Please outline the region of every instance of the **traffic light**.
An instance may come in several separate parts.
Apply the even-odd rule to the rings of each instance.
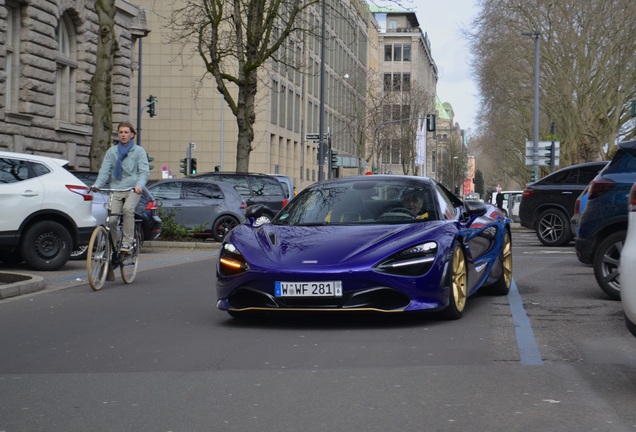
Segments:
[[[152,95],[150,95],[147,99],[148,105],[148,109],[147,111],[151,118],[152,117],[156,116],[156,103],[157,99]]]
[[[554,166],[559,165],[558,160],[559,162],[560,150],[555,143],[554,145],[547,146],[543,152],[538,154],[540,157],[544,157],[548,163],[549,166]]]
[[[189,169],[190,174],[196,174],[197,170],[197,159],[195,158],[191,158],[190,161],[190,171]]]
[[[337,152],[332,150],[331,153],[331,164],[332,168],[334,168],[338,167],[338,156],[337,158],[338,153]]]
[[[428,114],[426,117],[426,131],[428,132],[432,132],[436,131],[436,115],[434,114]]]
[[[182,158],[184,159],[180,159],[180,173],[184,174],[182,175],[187,175],[188,173],[188,159],[186,158]]]
[[[150,170],[154,169],[154,165],[151,165],[150,162],[154,161],[154,157],[152,157],[148,155],[147,154],[147,159],[149,163],[149,168]]]

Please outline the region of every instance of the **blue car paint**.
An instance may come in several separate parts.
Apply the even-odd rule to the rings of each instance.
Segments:
[[[236,227],[225,240],[238,249],[249,264],[249,271],[239,275],[222,276],[217,262],[217,307],[222,310],[232,309],[228,299],[236,289],[249,289],[262,292],[274,298],[276,281],[292,281],[296,282],[342,280],[344,293],[359,292],[379,287],[390,287],[411,299],[403,311],[442,309],[448,305],[449,293],[449,263],[454,243],[459,241],[465,252],[468,277],[468,296],[485,284],[494,282],[501,276],[502,266],[498,261],[506,232],[509,232],[509,222],[494,206],[487,204],[487,213],[479,217],[474,217],[466,224],[458,213],[453,220],[392,225],[387,224],[303,226],[268,224],[260,226],[247,224]],[[435,242],[438,246],[434,263],[425,275],[414,276],[396,275],[380,271],[373,267],[397,252],[430,241]]]

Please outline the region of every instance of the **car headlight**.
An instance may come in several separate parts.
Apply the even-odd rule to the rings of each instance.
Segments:
[[[376,270],[387,273],[406,276],[420,276],[426,274],[430,269],[436,257],[438,248],[436,242],[425,242],[405,249],[393,255],[375,266]]]
[[[247,271],[249,267],[245,259],[238,249],[231,243],[224,243],[221,248],[219,256],[219,271],[222,276],[229,276],[236,275]]]

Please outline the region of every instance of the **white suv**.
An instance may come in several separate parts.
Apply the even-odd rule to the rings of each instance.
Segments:
[[[0,261],[13,264],[25,261],[36,270],[56,270],[66,264],[74,248],[88,243],[97,220],[92,215],[92,196],[89,188],[66,169],[67,161],[48,157],[0,151],[0,207],[3,211],[0,220]]]

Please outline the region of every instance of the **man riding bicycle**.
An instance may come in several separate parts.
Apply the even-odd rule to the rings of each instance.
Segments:
[[[135,144],[134,139],[136,132],[132,124],[128,122],[121,122],[118,126],[119,143],[108,149],[104,157],[98,176],[92,189],[97,190],[107,184],[113,189],[133,189],[126,192],[113,192],[112,214],[122,214],[123,222],[123,239],[121,249],[121,253],[129,253],[132,247],[134,234],[134,210],[140,199],[143,189],[149,177],[149,167],[147,155],[143,148]],[[113,238],[113,243],[116,244],[117,238],[117,225],[118,218],[111,218],[110,223],[110,231]]]

